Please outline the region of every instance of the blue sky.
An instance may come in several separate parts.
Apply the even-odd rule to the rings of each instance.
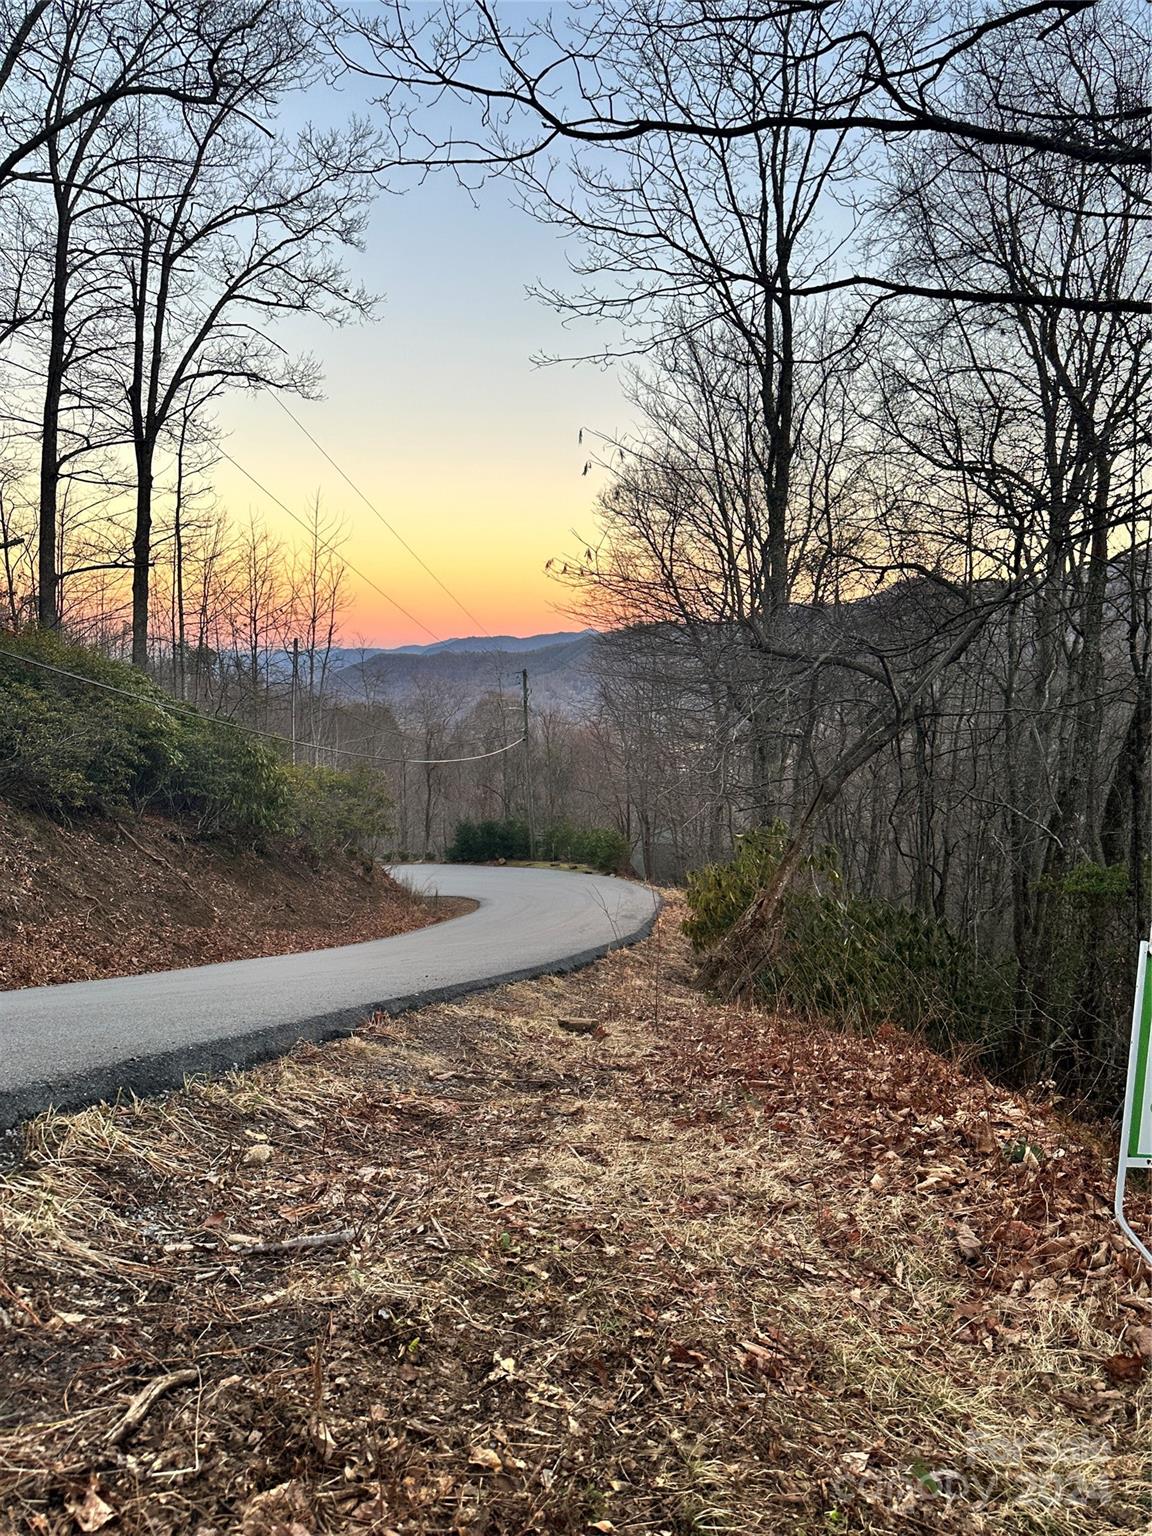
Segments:
[[[511,206],[505,187],[492,183],[473,199],[449,177],[440,174],[400,195],[380,195],[364,252],[354,263],[358,277],[384,296],[375,323],[334,331],[317,322],[298,322],[280,333],[291,345],[312,351],[324,365],[326,400],[319,404],[288,402],[325,447],[491,632],[527,633],[569,624],[555,609],[566,597],[543,572],[544,562],[573,548],[572,526],[590,532],[596,479],[581,473],[588,454],[577,442],[580,427],[617,431],[627,415],[615,376],[592,366],[533,366],[532,354],[579,351],[581,340],[524,290],[535,280],[562,282],[568,270],[560,237]],[[229,452],[289,506],[302,513],[315,492],[348,523],[347,557],[441,637],[468,632],[468,622],[268,398],[234,396],[222,408]],[[348,637],[381,645],[428,639],[365,584],[353,578],[354,602],[346,624]],[[294,531],[290,522],[225,461],[217,480],[227,506],[242,517],[252,508],[288,538]],[[343,94],[307,103],[314,116],[339,116],[356,105]]]

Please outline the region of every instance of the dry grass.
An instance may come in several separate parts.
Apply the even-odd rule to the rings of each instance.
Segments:
[[[24,1532],[385,1532],[1095,1532],[1148,1529],[1151,1487],[1145,1350],[1152,1339],[1149,1279],[1110,1234],[1100,1154],[1072,1128],[900,1038],[853,1039],[710,1003],[694,990],[672,912],[654,940],[571,977],[542,980],[376,1025],[363,1036],[148,1103],[40,1119],[28,1128],[22,1162],[4,1178],[0,1301],[6,1402],[0,1430],[0,1529]],[[184,1371],[114,1444],[127,1407],[150,1382]],[[317,1233],[351,1233],[334,1247],[253,1253],[252,1246]],[[1013,1165],[1004,1144],[1035,1149]]]

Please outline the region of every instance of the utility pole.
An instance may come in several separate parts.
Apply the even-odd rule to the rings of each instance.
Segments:
[[[528,672],[525,668],[522,673],[523,729],[525,752],[527,800],[527,817],[529,840],[529,851],[530,859],[535,859],[535,843],[533,797],[532,757],[529,729],[529,695]]]
[[[410,845],[409,836],[409,817],[407,779],[407,759],[401,759],[401,808],[400,853],[402,858],[407,859],[408,855],[407,851]]]
[[[299,638],[294,638],[292,644],[291,716],[291,759],[294,766],[297,762],[297,706],[299,675]]]

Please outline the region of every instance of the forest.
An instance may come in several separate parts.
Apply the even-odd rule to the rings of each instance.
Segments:
[[[601,1],[532,24],[476,6],[343,12],[302,0],[242,0],[226,5],[41,0],[8,7],[0,75],[0,272],[5,430],[0,458],[0,642],[38,628],[131,663],[178,703],[284,739],[283,752],[317,768],[374,767],[388,778],[395,852],[442,854],[460,822],[521,820],[613,829],[646,879],[669,881],[724,864],[748,884],[713,943],[712,981],[731,993],[789,973],[786,1002],[827,1011],[829,989],[797,979],[796,945],[843,957],[848,936],[894,957],[872,1013],[892,1014],[894,993],[980,993],[979,1018],[951,1005],[932,1014],[943,1037],[985,1038],[1001,1071],[1108,1104],[1121,1075],[1132,948],[1148,917],[1152,724],[1148,458],[1152,361],[1148,38],[1136,5],[1122,1],[892,14],[866,4],[727,6],[709,0]],[[568,245],[572,285],[538,294],[589,341],[579,356],[624,375],[634,424],[620,435],[583,424],[588,464],[602,485],[576,543],[552,562],[563,609],[598,632],[590,700],[578,713],[534,709],[519,744],[515,696],[416,689],[401,703],[334,683],[347,597],[346,534],[339,509],[313,502],[290,545],[219,504],[212,474],[229,452],[216,413],[228,390],[312,399],[321,390],[317,363],[288,353],[277,329],[291,315],[364,322],[376,300],[347,274],[380,187],[439,171],[502,187]],[[369,83],[374,111],[336,128],[287,128],[278,103],[349,74]],[[430,105],[447,98],[460,120],[448,133]]]

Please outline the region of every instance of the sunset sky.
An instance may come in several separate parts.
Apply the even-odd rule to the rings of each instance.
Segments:
[[[444,176],[399,196],[384,195],[377,204],[365,254],[354,262],[359,277],[384,296],[375,324],[335,331],[314,322],[281,331],[283,339],[315,354],[324,366],[326,399],[320,403],[287,401],[324,447],[491,633],[523,634],[579,626],[559,610],[567,596],[542,570],[547,560],[575,548],[574,527],[590,533],[597,476],[581,476],[588,452],[577,443],[581,426],[611,432],[622,427],[626,411],[615,377],[593,366],[533,367],[532,354],[580,350],[581,336],[564,331],[557,316],[524,292],[534,279],[563,280],[567,269],[562,242],[509,205],[504,189],[492,185],[473,203],[465,192]],[[270,398],[236,396],[223,407],[227,451],[288,506],[302,514],[315,492],[347,522],[346,557],[428,627],[413,625],[365,583],[352,576],[354,598],[344,624],[346,642],[392,645],[473,633],[475,626],[426,575]],[[239,517],[253,511],[287,539],[298,533],[291,521],[225,460],[216,481],[224,503]]]

